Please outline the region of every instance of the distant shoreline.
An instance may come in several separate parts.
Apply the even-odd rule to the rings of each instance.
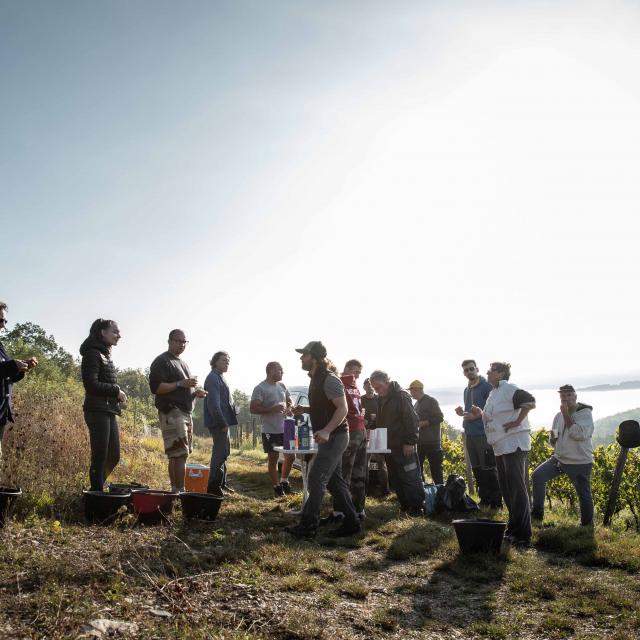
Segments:
[[[596,385],[585,387],[580,388],[576,391],[608,391],[619,390],[636,389],[640,389],[640,381],[637,380],[633,381],[629,381],[621,382],[617,384],[606,384]]]

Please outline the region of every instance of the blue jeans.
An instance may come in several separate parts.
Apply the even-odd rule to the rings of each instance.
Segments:
[[[553,456],[536,468],[532,474],[533,492],[533,505],[532,512],[535,517],[542,518],[544,514],[544,505],[546,489],[546,483],[564,473],[568,476],[578,494],[582,525],[589,525],[593,522],[594,509],[591,485],[592,463],[582,464],[563,464]]]
[[[393,450],[390,454],[385,454],[390,487],[395,491],[402,509],[411,513],[417,512],[423,507],[425,498],[424,486],[417,456],[415,453],[407,457],[403,455],[401,450]]]
[[[210,429],[213,440],[212,452],[211,456],[209,478],[207,489],[207,493],[220,493],[222,487],[226,481],[226,461],[230,453],[230,442],[229,429],[225,427],[215,427]]]

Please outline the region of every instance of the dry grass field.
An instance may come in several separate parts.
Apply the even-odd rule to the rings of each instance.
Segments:
[[[186,524],[177,509],[171,526],[139,527],[130,515],[111,527],[84,524],[79,494],[53,496],[43,492],[25,497],[14,519],[0,531],[0,638],[68,638],[83,637],[280,639],[345,638],[517,638],[640,639],[640,537],[634,532],[596,527],[594,532],[576,527],[573,514],[552,514],[544,528],[535,529],[534,547],[525,551],[506,549],[501,557],[460,556],[452,527],[446,519],[416,519],[400,516],[395,499],[369,500],[365,531],[356,538],[335,540],[320,535],[314,542],[292,541],[281,529],[294,518],[286,512],[301,503],[301,494],[273,500],[262,453],[234,452],[229,465],[230,481],[239,492],[227,498],[215,523]],[[164,462],[159,440],[125,435],[123,463],[116,478],[143,481],[155,486],[166,485]],[[193,459],[205,462],[209,452],[207,440],[200,440]],[[108,626],[89,627],[96,620],[110,620]]]

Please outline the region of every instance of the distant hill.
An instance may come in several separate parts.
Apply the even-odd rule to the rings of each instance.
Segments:
[[[635,380],[633,381],[627,381],[621,382],[617,384],[603,384],[580,388],[578,391],[609,391],[613,390],[636,389],[640,389],[640,381]]]
[[[594,432],[593,441],[594,445],[607,444],[614,442],[615,437],[615,433],[620,423],[625,420],[634,419],[640,421],[640,408],[636,408],[597,420],[594,424]]]

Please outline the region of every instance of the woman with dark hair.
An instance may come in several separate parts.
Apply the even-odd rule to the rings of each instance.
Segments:
[[[121,336],[116,321],[99,318],[91,326],[89,336],[80,346],[82,379],[85,390],[84,413],[90,436],[91,452],[90,478],[91,490],[103,491],[104,483],[120,460],[120,448],[117,418],[120,413],[120,406],[127,402],[127,397],[117,384],[116,369],[111,359],[111,348],[117,344]]]

